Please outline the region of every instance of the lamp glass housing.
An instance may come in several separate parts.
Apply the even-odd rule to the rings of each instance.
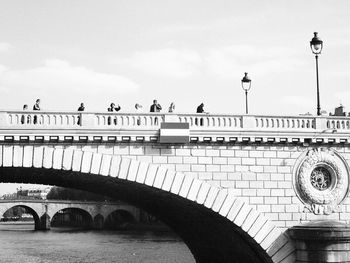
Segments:
[[[251,86],[251,80],[248,75],[248,73],[245,73],[245,75],[242,79],[241,81],[242,87],[243,90],[248,91],[250,90]]]
[[[318,37],[318,33],[316,32],[314,32],[314,36],[310,42],[310,47],[313,53],[317,55],[322,53],[321,52],[323,47],[323,41]]]

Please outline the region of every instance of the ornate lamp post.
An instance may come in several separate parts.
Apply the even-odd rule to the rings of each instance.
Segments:
[[[321,115],[320,110],[321,110],[320,105],[319,85],[318,66],[318,55],[322,53],[321,52],[323,47],[323,41],[316,35],[319,33],[315,32],[314,31],[314,36],[310,42],[310,46],[313,53],[314,55],[315,53],[316,65],[316,71],[317,89],[317,114],[318,116]]]
[[[245,92],[246,102],[246,114],[248,114],[248,91],[250,90],[251,86],[251,80],[248,76],[248,74],[249,73],[245,72],[245,76],[243,77],[241,81],[242,87],[242,88]]]

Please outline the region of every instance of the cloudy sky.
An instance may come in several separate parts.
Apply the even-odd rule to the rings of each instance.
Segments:
[[[124,112],[133,111],[133,106],[137,101],[147,109],[155,97],[166,108],[175,101],[177,112],[194,112],[197,105],[204,101],[206,111],[218,113],[241,114],[245,111],[244,95],[240,81],[246,71],[253,81],[249,96],[249,111],[253,114],[297,114],[309,112],[315,114],[316,104],[315,60],[309,46],[314,31],[318,31],[324,43],[324,48],[319,60],[321,108],[329,112],[341,103],[350,111],[350,91],[348,87],[350,80],[350,54],[347,49],[350,45],[350,1],[252,0],[243,1],[221,0],[152,0],[148,1],[136,0],[1,0],[0,8],[0,109],[21,109],[23,104],[33,105],[36,98],[41,98],[43,110],[75,111],[81,102],[85,102],[88,111],[105,111],[112,101],[120,104]]]

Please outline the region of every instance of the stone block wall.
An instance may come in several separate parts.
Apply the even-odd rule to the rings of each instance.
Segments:
[[[293,169],[297,160],[303,152],[315,147],[287,144],[283,145],[267,144],[246,145],[202,144],[174,145],[162,145],[155,143],[120,143],[114,144],[96,145],[98,144],[66,146],[59,145],[54,147],[68,147],[85,151],[113,154],[150,163],[158,164],[168,169],[183,173],[187,176],[191,176],[207,182],[220,188],[225,189],[249,204],[263,214],[281,228],[286,228],[313,220],[324,219],[332,219],[347,222],[350,218],[350,202],[348,197],[341,206],[339,211],[330,215],[317,215],[307,210],[297,196],[293,186]],[[349,163],[350,159],[350,147],[342,146],[331,148],[336,151]]]

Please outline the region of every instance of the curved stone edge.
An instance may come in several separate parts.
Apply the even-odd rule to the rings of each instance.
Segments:
[[[45,146],[26,145],[28,146],[0,145],[0,166],[5,167],[28,167],[75,171],[76,172],[89,173],[113,177],[124,180],[135,182],[157,188],[175,194],[204,206],[218,213],[240,227],[264,249],[271,258],[274,263],[287,263],[295,261],[295,248],[293,242],[286,233],[284,233],[263,215],[235,196],[225,191],[190,176],[186,176],[182,173],[171,171],[159,165],[151,164],[135,160],[125,157],[79,150],[68,148],[64,149]]]
[[[5,212],[14,207],[17,206],[27,207],[33,210],[36,215],[32,215],[35,216],[37,216],[39,219],[42,215],[41,210],[41,204],[39,205],[32,206],[28,206],[26,203],[22,202],[17,202],[14,204],[8,204],[5,206],[1,205],[0,214],[2,217]]]

